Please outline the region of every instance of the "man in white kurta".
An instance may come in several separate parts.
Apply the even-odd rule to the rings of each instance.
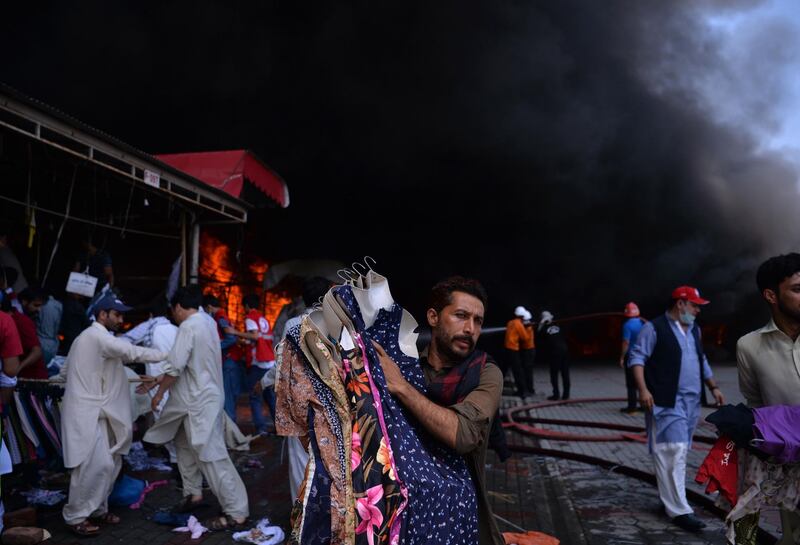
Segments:
[[[122,455],[127,454],[132,440],[131,400],[128,379],[122,363],[127,362],[147,363],[163,360],[166,355],[160,351],[136,346],[114,337],[113,333],[122,323],[122,313],[130,309],[111,293],[99,301],[95,309],[96,321],[79,335],[71,346],[66,363],[66,383],[61,412],[61,422],[63,433],[63,450],[65,467],[72,468],[68,502],[63,509],[64,521],[73,528],[87,524],[89,518],[110,522],[107,506],[107,500],[121,467]],[[97,533],[97,528],[89,524],[88,533]]]
[[[173,304],[173,315],[179,327],[174,346],[168,356],[163,375],[158,379],[159,389],[153,399],[154,406],[160,402],[167,390],[170,394],[159,419],[145,435],[144,441],[161,445],[173,439],[177,450],[178,466],[183,482],[184,494],[191,503],[198,503],[202,496],[202,479],[196,468],[199,468],[219,501],[226,518],[216,520],[217,524],[205,525],[213,529],[243,522],[250,515],[246,489],[230,458],[226,448],[223,427],[223,410],[224,394],[222,382],[221,355],[218,336],[205,319],[197,310],[203,300],[193,292],[183,288],[176,294]]]

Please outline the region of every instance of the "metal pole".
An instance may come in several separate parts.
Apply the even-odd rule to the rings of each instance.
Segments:
[[[186,217],[186,212],[181,210],[181,271],[180,286],[185,286],[187,282],[187,240]]]
[[[199,255],[200,233],[200,223],[196,221],[192,224],[191,241],[191,250],[189,280],[189,284],[199,284]]]

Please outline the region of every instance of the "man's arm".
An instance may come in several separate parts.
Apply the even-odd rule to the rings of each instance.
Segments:
[[[619,361],[620,368],[624,368],[625,357],[629,349],[629,342],[627,339],[623,339],[621,345],[621,353]]]
[[[151,363],[162,361],[166,358],[166,353],[154,349],[136,346],[124,340],[108,335],[101,336],[101,349],[104,356],[109,357],[122,359],[126,362]]]
[[[655,330],[651,323],[647,323],[642,328],[637,338],[636,343],[630,349],[631,352],[628,365],[631,369],[639,391],[639,400],[642,407],[646,410],[652,410],[654,403],[654,399],[646,384],[644,376],[644,366],[646,362],[651,356],[657,340]]]
[[[748,351],[742,338],[737,343],[736,353],[737,363],[738,381],[740,389],[749,407],[754,408],[762,407],[764,405],[757,373],[753,369]]]
[[[23,360],[19,362],[18,372],[24,369],[35,362],[42,358],[42,351],[40,346],[37,345],[32,347],[29,353]]]
[[[3,358],[3,373],[9,377],[16,377],[20,370],[20,362],[18,356],[12,356]]]
[[[451,409],[440,406],[428,399],[406,381],[396,364],[386,353],[382,347],[373,341],[373,345],[378,353],[389,390],[423,425],[436,439],[452,449],[456,449],[456,444],[458,429],[458,415]]]

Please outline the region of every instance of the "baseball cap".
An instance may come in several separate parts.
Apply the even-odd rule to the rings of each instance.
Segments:
[[[636,317],[640,316],[640,311],[638,307],[635,302],[630,302],[625,305],[624,311],[624,317]]]
[[[106,311],[113,310],[120,312],[125,312],[130,311],[132,307],[125,305],[114,293],[109,293],[101,298],[95,305],[94,309],[98,312],[102,310]]]
[[[690,286],[681,286],[672,291],[672,299],[676,300],[679,299],[687,300],[692,303],[700,305],[708,304],[710,301],[700,297],[700,293],[698,289]]]
[[[520,317],[524,317],[527,312],[527,310],[522,306],[517,306],[514,311],[515,316]]]

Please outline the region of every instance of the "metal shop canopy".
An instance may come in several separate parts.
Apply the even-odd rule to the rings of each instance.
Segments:
[[[27,96],[0,82],[0,126],[62,151],[132,180],[134,184],[168,198],[174,198],[192,207],[213,212],[222,219],[236,223],[247,223],[248,204],[236,197],[240,195],[214,187],[188,173],[160,160],[83,123],[46,104]],[[288,205],[288,191],[285,199]],[[271,175],[281,181],[276,174]]]
[[[254,154],[247,150],[222,151],[155,155],[158,159],[214,187],[256,206],[264,202],[266,196],[283,208],[289,207],[289,194],[286,182]]]

